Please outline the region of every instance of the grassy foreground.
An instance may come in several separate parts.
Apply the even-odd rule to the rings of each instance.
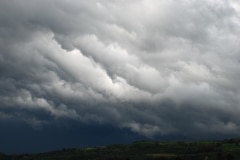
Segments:
[[[0,154],[0,160],[240,160],[240,139],[227,139],[229,140],[217,141],[211,141],[179,142],[170,142],[148,141],[141,141],[135,142],[131,144],[117,145],[106,146],[90,148],[83,148],[79,149],[75,148],[67,149],[63,149],[60,151],[56,151],[44,153],[34,154],[8,155]]]

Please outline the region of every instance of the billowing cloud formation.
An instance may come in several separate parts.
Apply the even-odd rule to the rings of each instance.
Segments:
[[[121,128],[127,128],[136,133],[150,137],[157,135],[170,134],[180,134],[188,136],[202,134],[240,134],[240,81],[240,3],[236,0],[207,0],[199,1],[195,0],[165,1],[153,0],[129,1],[125,0],[117,1],[101,0],[78,1],[54,0],[35,0],[31,1],[23,0],[0,0],[0,6],[0,110],[0,120],[16,119],[30,124],[35,127],[50,123],[54,120],[65,118],[73,119],[80,122],[87,123],[109,124]]]

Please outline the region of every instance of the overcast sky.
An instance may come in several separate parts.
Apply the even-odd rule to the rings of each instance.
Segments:
[[[8,152],[31,151],[26,148],[10,148],[21,140],[25,140],[33,134],[31,141],[37,141],[39,136],[48,140],[54,135],[62,134],[58,140],[74,135],[76,139],[71,141],[67,145],[81,146],[98,144],[97,139],[102,139],[102,143],[116,142],[116,137],[121,137],[118,142],[131,140],[137,137],[154,138],[164,136],[176,135],[194,138],[198,137],[239,136],[240,130],[240,2],[236,0],[93,0],[0,0],[0,129],[5,132],[0,135],[0,141],[5,140],[0,149]],[[89,141],[77,143],[77,136],[87,138],[87,133],[96,138],[94,143],[89,136]],[[13,132],[20,132],[23,136],[16,137],[12,143]],[[63,147],[67,143],[52,144],[52,148]],[[5,144],[9,144],[9,148],[3,148]],[[109,140],[103,137],[109,134]],[[33,142],[30,146],[34,148]]]

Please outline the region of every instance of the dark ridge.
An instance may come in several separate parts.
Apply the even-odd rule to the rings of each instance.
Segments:
[[[44,153],[30,154],[17,154],[7,155],[0,152],[0,160],[80,160],[78,159],[85,160],[194,160],[240,160],[240,138],[233,138],[231,139],[208,141],[207,140],[201,141],[150,141],[146,140],[136,141],[130,144],[116,144],[105,146],[100,146],[89,148],[63,148],[62,150],[58,150]]]

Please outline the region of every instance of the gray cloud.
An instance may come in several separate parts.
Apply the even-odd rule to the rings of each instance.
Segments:
[[[238,116],[240,112],[240,85],[239,81],[240,75],[240,37],[240,5],[238,1],[232,0],[213,1],[215,0],[193,1],[182,0],[178,2],[172,1],[145,0],[139,1],[112,1],[104,0],[76,1],[54,0],[30,1],[23,0],[13,1],[1,0],[0,5],[0,88],[0,119],[12,119],[16,117],[34,126],[49,123],[55,119],[68,118],[87,123],[109,124],[121,128],[127,128],[136,133],[150,137],[161,134],[182,134],[188,136],[193,135],[214,133],[227,134],[238,134],[240,122]],[[44,112],[48,118],[38,115],[37,112]]]

